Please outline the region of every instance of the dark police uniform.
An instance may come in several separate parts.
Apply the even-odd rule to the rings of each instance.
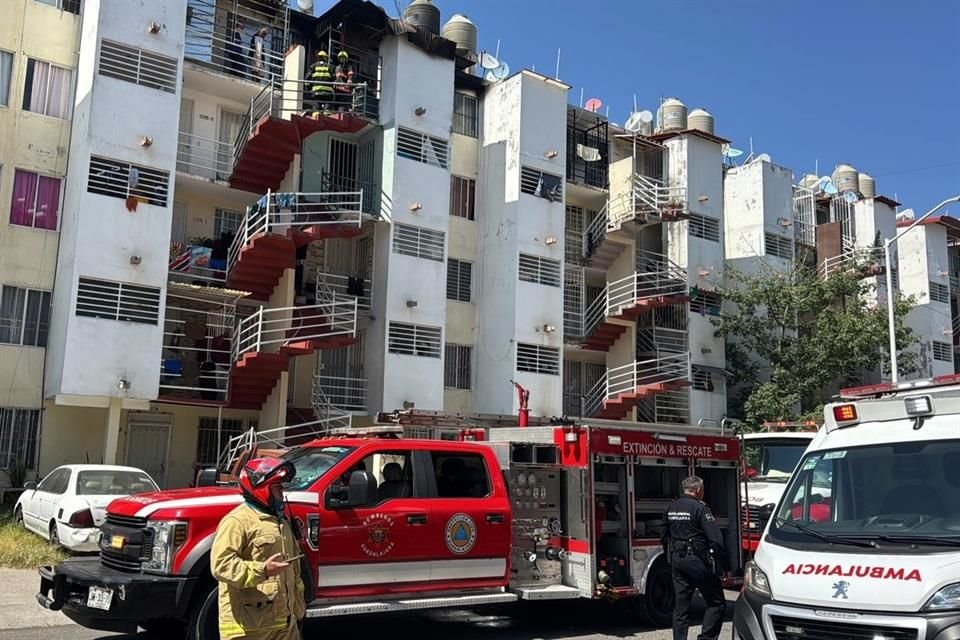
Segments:
[[[716,564],[723,559],[723,537],[708,506],[690,495],[684,495],[672,503],[666,512],[666,524],[661,541],[671,566],[676,600],[674,612],[673,627],[674,640],[686,640],[689,623],[689,609],[694,590],[699,589],[707,605],[703,619],[702,631],[698,640],[714,640],[720,635],[725,609],[725,599]]]

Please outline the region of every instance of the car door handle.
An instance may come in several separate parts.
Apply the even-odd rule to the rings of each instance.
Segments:
[[[490,524],[503,524],[504,520],[504,515],[501,513],[496,513],[494,514],[487,514],[486,518],[486,522]]]
[[[427,522],[427,514],[413,514],[407,516],[407,520],[408,524],[415,525],[425,525]]]

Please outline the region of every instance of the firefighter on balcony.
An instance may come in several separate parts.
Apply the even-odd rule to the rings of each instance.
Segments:
[[[342,111],[347,110],[352,110],[353,106],[353,94],[354,88],[353,84],[354,72],[353,66],[349,59],[349,55],[345,50],[341,50],[338,55],[338,64],[335,70],[336,81],[335,88],[337,95],[338,110]]]
[[[334,97],[334,92],[331,83],[333,79],[329,62],[329,56],[325,50],[319,50],[316,54],[316,60],[310,69],[308,86],[313,110],[313,117],[318,119],[321,113],[329,113]]]
[[[682,480],[683,495],[668,507],[661,541],[672,570],[675,599],[673,623],[673,640],[686,640],[689,626],[689,609],[694,590],[699,589],[707,605],[702,622],[702,630],[697,640],[716,640],[720,635],[725,609],[725,598],[722,588],[718,564],[724,556],[722,534],[709,507],[702,500],[704,488],[702,480],[694,475]]]
[[[296,475],[293,464],[274,458],[261,458],[249,461],[239,474],[239,483],[244,501],[223,518],[217,528],[211,550],[211,572],[218,583],[219,625],[220,637],[224,639],[300,640],[299,622],[305,617],[304,585],[300,575],[299,550],[293,524],[286,518],[281,484]]]

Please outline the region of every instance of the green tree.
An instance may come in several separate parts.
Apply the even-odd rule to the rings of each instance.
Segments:
[[[730,388],[740,390],[730,398],[730,414],[755,428],[765,421],[820,419],[825,396],[861,373],[888,366],[888,324],[885,299],[871,308],[868,299],[875,286],[863,276],[883,274],[878,267],[883,254],[869,247],[840,265],[814,266],[799,258],[787,273],[764,266],[755,274],[728,269],[726,286],[720,291],[727,304],[714,322],[727,344],[727,369],[731,372]],[[912,298],[897,297],[895,311],[900,371],[905,374],[916,370],[917,356],[912,347],[918,340],[903,320],[914,304]]]

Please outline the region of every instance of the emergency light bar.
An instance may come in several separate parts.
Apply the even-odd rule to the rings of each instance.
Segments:
[[[852,424],[858,421],[858,415],[856,405],[852,404],[842,404],[833,407],[833,416],[838,425],[843,425]]]
[[[925,395],[921,396],[915,396],[904,398],[904,404],[907,415],[912,416],[918,416],[931,415],[933,412],[931,397]]]

